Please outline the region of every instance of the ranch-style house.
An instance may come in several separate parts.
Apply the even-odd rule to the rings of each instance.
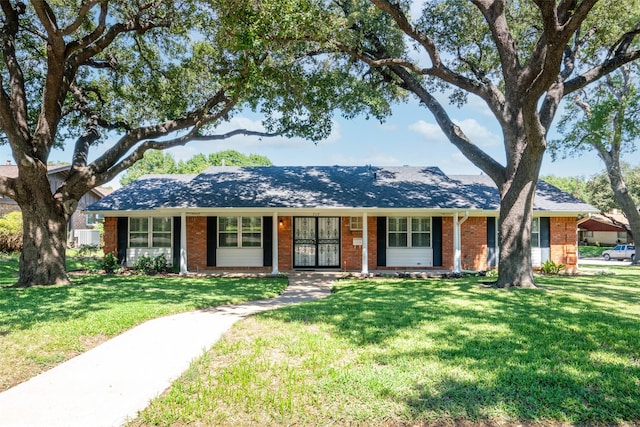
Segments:
[[[141,254],[153,257],[163,254],[181,273],[244,270],[278,273],[296,270],[341,270],[366,274],[388,270],[420,271],[443,270],[458,272],[465,270],[487,270],[497,266],[497,223],[499,211],[499,194],[493,182],[485,175],[445,175],[440,169],[432,167],[341,167],[221,167],[210,168],[198,175],[147,175],[118,190],[87,208],[87,212],[104,215],[104,251],[117,253],[120,263],[131,266]],[[535,199],[531,255],[535,267],[548,260],[566,265],[568,271],[576,270],[577,262],[577,218],[596,209],[542,181],[538,185]]]

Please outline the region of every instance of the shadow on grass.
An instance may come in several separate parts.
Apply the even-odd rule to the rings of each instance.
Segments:
[[[20,329],[27,329],[38,322],[61,321],[80,318],[88,314],[126,304],[146,304],[163,308],[169,306],[180,306],[183,310],[196,309],[275,296],[282,292],[286,284],[284,279],[273,278],[255,279],[233,278],[185,278],[169,276],[138,276],[88,275],[74,278],[73,284],[68,286],[54,286],[26,288],[0,288],[0,333]]]
[[[545,277],[538,280],[550,291],[530,290],[509,291],[480,288],[472,278],[451,281],[385,280],[338,283],[337,292],[327,299],[303,305],[287,307],[259,315],[289,322],[328,324],[335,335],[349,342],[362,353],[375,347],[372,363],[390,367],[410,359],[419,371],[421,365],[432,364],[440,371],[434,378],[417,379],[410,385],[411,391],[398,397],[414,420],[432,419],[434,413],[449,419],[491,420],[492,413],[497,410],[516,420],[550,420],[583,424],[640,423],[640,290],[637,272],[604,277]]]

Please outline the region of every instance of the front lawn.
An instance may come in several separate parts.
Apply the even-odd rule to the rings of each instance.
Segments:
[[[478,278],[451,280],[354,280],[337,282],[336,292],[326,299],[259,314],[239,323],[162,396],[143,411],[133,425],[397,425],[508,424],[639,425],[640,416],[640,268],[614,268],[615,275],[538,278],[546,290],[500,290],[482,287]]]
[[[72,278],[73,284],[69,286],[36,287],[26,289],[0,288],[0,392],[95,346],[103,341],[147,320],[161,316],[200,308],[272,297],[281,293],[286,286],[286,280],[281,278],[190,278],[159,276],[76,275]],[[15,280],[16,260],[10,256],[0,259],[0,285],[11,285]]]

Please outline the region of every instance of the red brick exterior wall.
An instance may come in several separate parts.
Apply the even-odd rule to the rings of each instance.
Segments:
[[[293,218],[290,216],[280,216],[278,219],[278,263],[279,271],[285,272],[293,270]]]
[[[487,221],[486,217],[468,217],[465,222],[461,224],[461,243],[462,269],[477,270],[487,270],[487,234],[486,229],[487,225]],[[453,239],[450,245],[453,246]]]
[[[196,272],[208,269],[207,268],[206,262],[207,258],[207,217],[203,216],[186,216],[186,223],[187,245],[187,270]]]
[[[112,252],[117,253],[117,238],[118,234],[117,225],[117,217],[105,217],[104,222],[104,234],[103,232],[104,239],[104,243],[103,250],[105,254]]]
[[[353,245],[353,239],[363,239],[363,231],[355,230],[350,230],[350,217],[341,217],[342,226],[342,230],[341,234],[342,240],[341,250],[342,270],[347,271],[360,271],[362,267],[362,246],[358,245],[358,246]]]
[[[576,217],[551,217],[550,222],[550,255],[553,262],[565,264],[567,272],[574,272],[577,267],[577,250]],[[485,270],[487,266],[486,217],[470,217],[461,225],[462,269]],[[189,271],[211,270],[216,268],[206,265],[207,253],[207,218],[203,216],[186,216],[188,266]],[[341,250],[342,269],[348,271],[362,271],[362,246],[353,246],[353,238],[362,238],[362,231],[350,231],[350,217],[342,217],[341,234],[342,239]],[[281,215],[278,219],[278,262],[279,271],[285,272],[293,270],[293,217]],[[453,217],[442,217],[442,269],[453,269]],[[368,267],[370,271],[386,268],[377,266],[377,218],[369,216],[368,221]],[[106,217],[104,223],[104,253],[117,252],[117,237],[118,233],[116,217]],[[262,267],[253,270],[266,270]]]
[[[550,220],[550,256],[551,260],[557,263],[565,264],[565,268],[567,272],[575,272],[577,268],[577,219],[572,217],[552,217]]]
[[[442,268],[447,269],[453,269],[453,261],[454,257],[453,248],[453,240],[454,234],[453,217],[442,217]]]

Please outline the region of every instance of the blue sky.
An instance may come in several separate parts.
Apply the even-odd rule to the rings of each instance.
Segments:
[[[196,142],[169,150],[176,159],[185,160],[200,152],[206,154],[228,149],[234,149],[247,154],[252,153],[267,156],[275,165],[284,166],[331,165],[422,166],[437,166],[448,174],[479,174],[480,170],[474,166],[448,141],[439,129],[430,112],[411,99],[408,103],[395,105],[392,113],[383,124],[374,119],[367,120],[363,117],[347,120],[336,116],[333,131],[329,138],[316,144],[302,139],[235,137],[224,141]],[[500,130],[494,118],[481,101],[471,100],[462,110],[451,106],[447,108],[451,117],[473,140],[500,162],[504,164],[504,152]],[[553,162],[547,154],[540,174],[545,175],[589,177],[603,170],[604,166],[594,153],[585,153],[581,157]],[[220,126],[220,133],[239,127],[261,130],[260,117],[252,113],[237,114],[231,121]],[[50,157],[51,161],[70,162],[71,142],[67,150],[55,150]],[[0,149],[0,161],[12,159],[9,147],[4,145]],[[635,165],[640,164],[640,156],[636,152],[627,161]],[[102,147],[93,151],[92,158],[103,151]],[[118,187],[118,182],[111,182],[111,186]],[[549,137],[557,136],[553,130]]]

